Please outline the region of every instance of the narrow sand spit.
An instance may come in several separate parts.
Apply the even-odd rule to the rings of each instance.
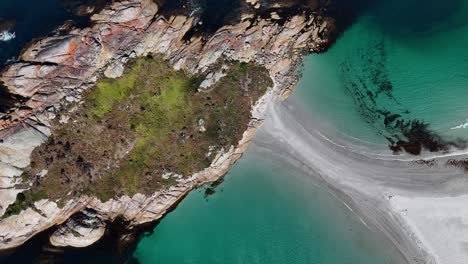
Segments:
[[[265,125],[259,132],[254,142],[254,149],[264,155],[268,155],[285,160],[289,164],[301,169],[305,175],[315,175],[319,183],[325,186],[355,212],[370,229],[380,231],[392,241],[410,263],[422,263],[463,264],[468,263],[468,175],[459,169],[445,166],[447,158],[440,154],[431,166],[414,162],[422,157],[392,156],[390,152],[376,156],[371,149],[367,153],[361,148],[356,148],[352,145],[346,145],[343,139],[337,145],[334,140],[324,137],[325,133],[317,129],[320,124],[310,118],[304,111],[296,109],[297,105],[292,99],[275,105],[269,109]]]

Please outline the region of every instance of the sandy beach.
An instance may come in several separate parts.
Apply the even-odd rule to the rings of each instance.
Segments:
[[[449,155],[436,155],[435,161],[430,165],[415,161],[424,157],[415,157],[406,155],[396,156],[381,149],[368,149],[351,144],[347,145],[343,139],[325,138],[324,134],[333,135],[333,132],[327,133],[319,129],[320,125],[319,120],[311,121],[310,116],[300,109],[293,96],[289,99],[268,109],[267,121],[254,139],[254,148],[263,155],[268,155],[285,161],[311,177],[316,177],[318,184],[326,187],[360,217],[362,221],[370,230],[377,231],[389,238],[401,252],[408,263],[436,263],[459,264],[466,263],[468,259],[468,210],[465,205],[468,201],[468,182],[465,172],[461,169],[445,166]]]

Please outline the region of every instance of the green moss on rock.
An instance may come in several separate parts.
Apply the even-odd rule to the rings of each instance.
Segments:
[[[16,201],[8,207],[3,216],[1,217],[6,218],[12,215],[15,215],[28,208],[33,206],[35,202],[36,202],[42,199],[46,199],[47,198],[47,194],[42,190],[38,190],[34,189],[34,190],[27,191],[20,193],[17,194]]]

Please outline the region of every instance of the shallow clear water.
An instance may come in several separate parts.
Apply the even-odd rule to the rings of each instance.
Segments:
[[[134,257],[141,263],[169,263],[173,264],[186,263],[229,263],[300,264],[324,263],[329,264],[364,264],[395,263],[394,254],[389,250],[390,246],[377,238],[341,203],[325,191],[314,185],[312,179],[272,161],[265,160],[250,152],[233,167],[222,185],[217,189],[217,193],[205,199],[203,190],[193,192],[180,204],[176,210],[165,217],[150,236],[144,237],[138,245]]]
[[[468,96],[468,51],[468,0],[455,0],[442,3],[438,1],[399,0],[395,1],[380,0],[376,2],[337,42],[335,46],[324,54],[308,56],[304,64],[303,75],[296,91],[313,116],[328,126],[329,131],[335,131],[371,143],[388,144],[384,136],[390,137],[397,133],[392,126],[399,120],[406,121],[417,120],[428,124],[430,130],[447,140],[452,140],[459,137],[468,139],[467,129],[451,129],[466,122],[468,117],[468,107],[466,103]],[[386,127],[384,113],[400,116]]]
[[[388,143],[386,137],[399,137],[403,133],[396,122],[421,122],[429,125],[429,135],[450,140],[459,137],[467,139],[468,135],[465,129],[451,129],[465,122],[468,117],[468,76],[466,72],[468,68],[468,1],[453,1],[447,2],[434,1],[400,0],[396,1],[382,0],[374,3],[341,37],[333,48],[323,54],[308,56],[305,61],[300,82],[293,95],[308,109],[311,118],[323,125],[327,133],[353,138],[359,144],[370,143],[386,147]],[[222,187],[225,191],[204,201],[202,192],[192,193],[177,210],[165,218],[152,234],[141,241],[134,255],[141,263],[299,263],[391,263],[392,254],[378,247],[375,238],[361,224],[351,217],[345,208],[325,192],[314,187],[298,172],[280,168],[250,156],[238,163]]]
[[[385,124],[384,112],[400,115],[400,120],[420,120],[428,123],[431,129],[446,138],[461,137],[468,138],[466,129],[450,129],[466,121],[468,113],[465,101],[468,97],[468,51],[468,8],[467,1],[455,0],[445,2],[410,0],[379,0],[346,31],[331,50],[323,54],[307,56],[301,80],[293,95],[296,99],[300,99],[310,114],[311,119],[316,119],[326,127],[325,131],[355,138],[361,141],[386,146],[386,136],[395,134]],[[151,235],[143,237],[132,256],[142,263],[279,263],[320,263],[324,264],[359,263],[397,263],[392,247],[365,228],[347,208],[325,191],[315,186],[310,179],[276,161],[265,160],[250,151],[231,171],[215,195],[205,198],[202,189],[191,193],[176,210],[163,219]],[[67,17],[58,0],[36,1],[0,0],[0,17],[17,19],[17,39],[0,44],[0,63],[13,56],[17,56],[22,46],[33,37],[47,33]],[[116,263],[120,261],[114,254],[112,244],[107,243],[104,249],[100,244],[89,249],[67,251],[51,257],[69,263]],[[22,248],[12,257],[22,261],[40,260],[46,239],[32,241]]]

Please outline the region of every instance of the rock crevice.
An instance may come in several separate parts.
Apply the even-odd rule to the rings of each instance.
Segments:
[[[55,225],[60,225],[50,238],[52,245],[82,247],[94,243],[104,234],[106,223],[121,217],[129,222],[129,227],[159,219],[191,190],[206,183],[215,181],[226,173],[230,166],[242,155],[263,119],[266,105],[276,99],[281,99],[289,93],[297,79],[294,71],[304,52],[319,52],[329,44],[333,35],[333,19],[324,15],[319,9],[313,12],[298,11],[282,21],[258,16],[242,16],[240,23],[223,26],[208,37],[193,35],[189,40],[183,39],[195,25],[195,18],[181,15],[167,18],[158,14],[158,6],[153,0],[127,0],[114,3],[92,16],[93,27],[72,30],[66,35],[41,39],[24,50],[19,61],[7,67],[1,75],[0,80],[11,94],[19,95],[24,99],[1,115],[0,126],[0,214],[4,213],[9,204],[14,202],[17,194],[29,186],[21,186],[21,170],[29,165],[31,151],[45,141],[50,133],[50,123],[68,103],[81,100],[82,92],[95,85],[101,74],[114,78],[123,75],[125,63],[131,58],[145,56],[149,54],[161,54],[175,69],[184,71],[188,74],[203,73],[208,75],[221,57],[243,62],[253,62],[266,67],[275,85],[258,102],[254,102],[251,121],[240,142],[219,155],[208,168],[178,182],[175,186],[148,196],[137,194],[132,197],[126,196],[103,202],[94,197],[85,196],[68,201],[61,209],[57,205],[57,201],[41,200],[34,203],[34,209],[30,208],[0,221],[0,249],[7,249],[20,245],[36,234]],[[250,1],[256,8],[260,2]]]

